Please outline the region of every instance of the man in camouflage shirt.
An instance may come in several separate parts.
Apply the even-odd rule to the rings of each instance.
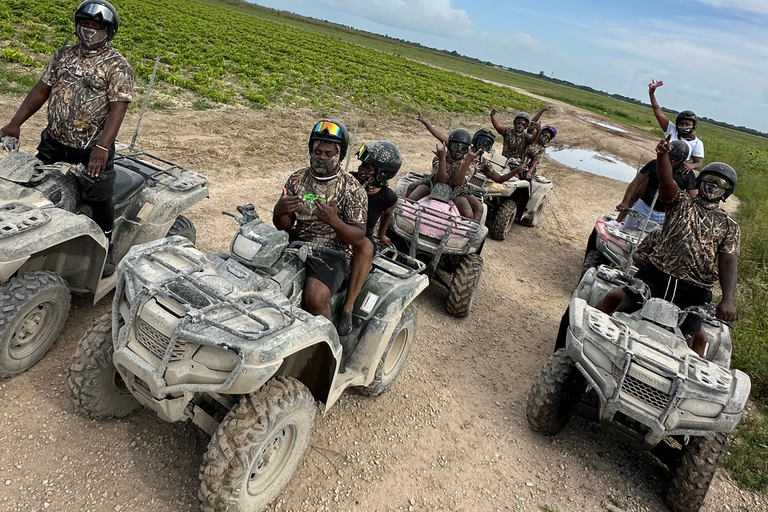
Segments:
[[[273,212],[273,222],[276,228],[289,232],[296,239],[321,246],[306,259],[307,278],[304,290],[305,309],[312,314],[331,318],[329,302],[333,294],[341,289],[350,270],[350,260],[353,249],[364,251],[368,204],[366,192],[354,176],[343,170],[340,164],[346,153],[349,140],[347,131],[343,124],[333,120],[322,120],[314,126],[309,140],[310,156],[310,166],[294,172],[288,179]]]
[[[717,317],[726,321],[737,320],[737,314],[734,301],[737,279],[740,232],[738,224],[720,207],[719,202],[726,199],[732,192],[737,180],[735,171],[725,163],[712,163],[704,167],[697,179],[698,193],[695,197],[680,189],[674,180],[672,167],[668,155],[671,146],[668,138],[657,145],[657,168],[660,185],[659,200],[666,206],[666,218],[662,228],[648,236],[638,249],[636,262],[638,269],[636,277],[648,285],[652,295],[672,302],[682,309],[711,302],[713,285],[719,281],[722,291],[722,299],[716,309]],[[634,310],[641,298],[629,288],[616,288],[607,294],[597,308],[607,313],[617,310]],[[688,334],[693,334],[691,348],[702,356],[706,345],[706,337],[697,324],[688,328]]]
[[[505,127],[498,122],[496,118],[497,111],[493,108],[490,113],[491,122],[496,130],[503,138],[503,144],[502,155],[507,158],[517,159],[522,161],[525,157],[526,149],[538,139],[540,126],[539,121],[544,112],[550,107],[544,107],[531,119],[527,113],[523,112],[518,113],[513,120],[513,127]]]
[[[536,174],[536,170],[539,163],[546,153],[546,146],[548,142],[554,138],[557,132],[554,127],[546,126],[540,129],[539,138],[525,150],[525,157],[519,171],[522,179],[531,180]]]
[[[53,57],[45,69],[40,80],[31,90],[10,122],[0,130],[0,137],[10,136],[19,139],[22,124],[34,114],[48,101],[48,125],[42,133],[37,156],[45,165],[60,161],[87,166],[87,177],[78,176],[82,199],[92,207],[94,220],[110,240],[114,219],[113,189],[115,177],[114,166],[115,140],[132,96],[134,74],[126,59],[108,43],[117,31],[119,21],[116,10],[107,1],[92,0],[81,3],[75,14],[77,44],[63,46]],[[105,277],[115,272],[111,244],[104,272]]]

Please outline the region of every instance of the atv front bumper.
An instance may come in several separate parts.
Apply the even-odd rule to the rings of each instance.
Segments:
[[[638,335],[580,299],[574,298],[570,306],[570,325],[567,333],[566,350],[599,398],[599,419],[603,428],[621,435],[629,442],[643,449],[650,449],[666,436],[710,436],[718,432],[726,433],[731,431],[741,419],[751,386],[749,376],[738,370],[728,370],[693,353],[681,358],[645,337]]]

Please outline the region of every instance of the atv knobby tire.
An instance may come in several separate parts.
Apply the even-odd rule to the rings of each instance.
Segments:
[[[712,437],[692,437],[687,445],[683,446],[679,462],[673,473],[673,477],[667,497],[667,502],[672,512],[697,512],[703,506],[708,490],[716,472],[718,460],[723,452],[727,439],[725,434],[719,433]]]
[[[454,273],[449,289],[446,308],[451,315],[461,318],[468,316],[471,309],[475,293],[479,283],[483,268],[483,258],[478,254],[470,254],[462,257]]]
[[[369,396],[379,396],[391,387],[402,369],[414,342],[417,328],[417,315],[413,306],[409,305],[404,312],[388,343],[376,370],[373,381],[366,387],[360,387],[356,388],[361,394]]]
[[[0,379],[7,378],[27,370],[43,357],[57,338],[66,320],[70,306],[70,292],[67,282],[55,273],[47,271],[33,271],[14,277],[0,287]]]
[[[265,510],[280,494],[300,462],[309,444],[316,411],[314,396],[302,383],[293,378],[280,376],[269,381],[256,393],[242,397],[240,401],[226,416],[211,439],[199,471],[201,484],[199,495],[204,512],[236,511],[241,512],[257,512]]]
[[[500,241],[506,239],[517,215],[517,203],[509,198],[508,200],[502,201],[500,205],[497,209],[489,226],[489,235],[491,239]]]
[[[185,237],[193,243],[196,243],[196,229],[192,222],[188,218],[183,215],[179,215],[175,220],[173,224],[170,228],[166,236],[167,237],[176,235]]]
[[[533,384],[527,402],[526,413],[529,424],[534,431],[547,435],[555,435],[567,424],[572,414],[573,408],[578,402],[586,389],[586,381],[564,349],[560,349],[548,358]]]
[[[540,221],[543,216],[547,202],[547,197],[544,197],[541,202],[536,209],[533,215],[529,218],[523,219],[521,222],[522,225],[529,227],[536,227]]]
[[[600,265],[609,263],[606,257],[597,249],[593,249],[588,251],[585,255],[581,276],[583,277],[586,272],[591,268],[595,268],[600,266]]]
[[[113,334],[111,314],[106,314],[96,320],[79,342],[68,371],[67,384],[74,402],[81,412],[94,419],[123,418],[140,407],[140,403],[132,396],[113,364]]]

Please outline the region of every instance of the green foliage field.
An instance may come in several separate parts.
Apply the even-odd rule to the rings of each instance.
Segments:
[[[351,105],[376,112],[412,113],[418,110],[463,113],[482,113],[492,108],[533,111],[542,104],[537,100],[477,79],[487,80],[523,89],[539,95],[557,99],[629,125],[659,131],[651,109],[609,97],[458,58],[444,53],[322,22],[313,22],[231,1],[211,0],[120,0],[119,5],[122,25],[114,44],[130,60],[141,80],[149,77],[156,54],[160,53],[162,66],[158,76],[168,87],[184,89],[198,96],[192,108],[203,110],[220,103],[240,102],[255,107],[281,104],[310,107],[322,113]],[[743,484],[768,492],[765,457],[768,440],[768,421],[762,411],[768,411],[768,185],[768,139],[702,123],[697,131],[706,148],[706,162],[725,161],[738,171],[739,183],[736,192],[741,201],[737,219],[743,232],[737,307],[741,317],[734,331],[734,364],[751,375],[758,412],[745,421],[726,463]],[[34,84],[42,66],[73,30],[72,14],[80,0],[5,0],[0,3],[0,39],[9,43],[0,49],[0,91],[22,93]],[[153,108],[167,109],[171,102],[157,102]]]

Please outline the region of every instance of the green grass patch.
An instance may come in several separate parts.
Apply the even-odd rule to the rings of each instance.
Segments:
[[[0,93],[5,93],[22,94],[26,93],[34,86],[38,79],[37,75],[28,73],[0,66]]]
[[[768,452],[768,408],[764,408],[745,415],[738,427],[736,436],[732,436],[727,448],[727,453],[723,460],[724,464],[741,485],[768,494],[768,457],[764,457]],[[754,454],[762,454],[763,456],[757,458]]]
[[[152,110],[159,111],[165,111],[169,110],[173,107],[173,103],[167,100],[163,100],[158,102],[150,103],[148,107]]]
[[[192,108],[195,110],[200,110],[198,111],[207,110],[213,107],[212,106],[209,102],[204,99],[198,99],[192,103]]]

